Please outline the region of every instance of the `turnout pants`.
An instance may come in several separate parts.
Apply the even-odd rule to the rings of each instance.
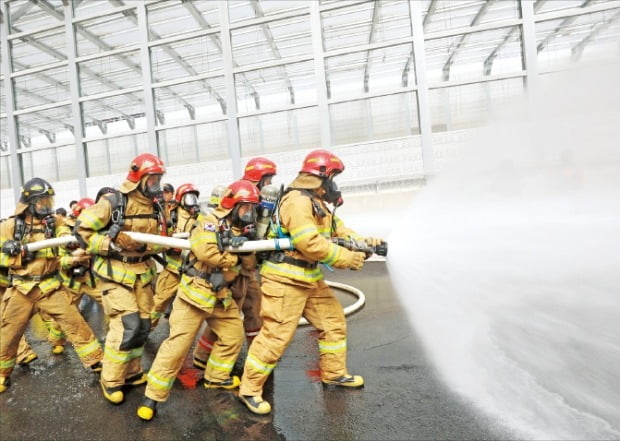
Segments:
[[[102,359],[102,349],[91,329],[84,320],[75,306],[70,305],[66,295],[62,289],[58,289],[46,294],[42,293],[39,287],[35,286],[26,296],[13,287],[8,289],[2,300],[2,318],[0,326],[0,376],[9,376],[14,367],[19,344],[31,317],[37,312],[45,313],[58,322],[73,345],[84,366],[89,367]]]
[[[249,345],[259,332],[262,325],[262,319],[260,315],[261,301],[262,293],[260,284],[255,273],[250,276],[242,274],[236,278],[231,288],[233,298],[239,309],[243,314],[243,325],[246,339]],[[194,358],[204,361],[208,360],[210,354],[214,343],[217,337],[212,331],[210,327],[206,327],[198,340],[193,354]]]
[[[213,309],[205,310],[201,309],[185,300],[180,292],[174,301],[169,321],[170,327],[170,336],[162,342],[148,375],[148,382],[145,393],[146,397],[160,402],[166,401],[178,373],[202,323],[206,320],[210,329],[216,334],[217,338],[205,370],[204,379],[210,381],[221,382],[230,378],[230,374],[241,349],[243,340],[243,328],[239,312],[234,301],[226,311],[219,301]]]
[[[153,303],[153,292],[151,282],[142,286],[138,280],[132,288],[112,282],[100,280],[97,286],[101,290],[104,313],[109,320],[109,329],[106,336],[105,347],[101,377],[102,384],[107,388],[119,387],[125,384],[126,379],[142,373],[141,360],[144,345],[150,329],[150,313]]]
[[[261,288],[263,293],[261,314],[263,321],[263,326],[249,348],[239,391],[240,395],[255,396],[262,395],[263,385],[292,340],[300,318],[304,316],[318,331],[321,380],[331,380],[347,374],[346,363],[346,323],[343,308],[327,284],[322,279],[314,286],[306,286],[286,284],[263,276]]]
[[[153,329],[157,325],[159,320],[166,310],[176,293],[180,280],[180,276],[168,270],[164,269],[158,274],[154,297],[154,305],[150,316]]]

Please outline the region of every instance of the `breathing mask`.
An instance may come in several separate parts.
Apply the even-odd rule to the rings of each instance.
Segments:
[[[185,194],[184,194],[181,200],[181,206],[187,211],[193,215],[197,214],[200,210],[198,198],[198,194],[190,192]]]
[[[149,174],[144,177],[140,186],[140,190],[147,198],[152,199],[163,196],[163,192],[161,184],[162,175],[156,174]]]
[[[53,210],[54,202],[54,198],[49,196],[46,196],[37,198],[32,202],[30,204],[28,208],[30,214],[35,217],[39,219],[43,219],[54,214],[54,208]]]
[[[255,204],[247,203],[237,203],[232,211],[232,224],[241,230],[243,235],[251,239],[256,235],[256,227],[257,209]]]
[[[337,185],[332,176],[331,178],[324,179],[321,186],[325,192],[323,198],[325,201],[334,205],[334,207],[340,207],[343,203],[342,194],[338,189]]]

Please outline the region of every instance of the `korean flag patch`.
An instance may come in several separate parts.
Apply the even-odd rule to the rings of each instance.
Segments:
[[[216,228],[215,224],[211,223],[204,223],[204,231],[212,232],[216,232]]]

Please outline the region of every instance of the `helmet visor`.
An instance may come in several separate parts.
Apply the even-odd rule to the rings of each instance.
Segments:
[[[43,218],[53,214],[54,212],[54,198],[51,196],[43,196],[41,197],[37,197],[32,203],[33,210],[35,215],[40,218]]]
[[[183,196],[182,200],[183,206],[188,207],[194,207],[199,205],[198,198],[198,196],[194,193],[187,193]]]

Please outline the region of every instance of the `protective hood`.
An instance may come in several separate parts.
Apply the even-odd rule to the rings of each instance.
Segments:
[[[18,201],[15,210],[14,215],[19,215],[24,214],[29,205],[22,202]]]
[[[137,181],[139,182],[132,182],[128,180],[125,180],[121,185],[118,190],[122,193],[127,194],[134,190],[139,189],[138,188],[140,184],[140,180]]]
[[[300,172],[296,178],[289,185],[290,188],[309,189],[317,189],[321,187],[323,180],[324,179],[304,172]]]

